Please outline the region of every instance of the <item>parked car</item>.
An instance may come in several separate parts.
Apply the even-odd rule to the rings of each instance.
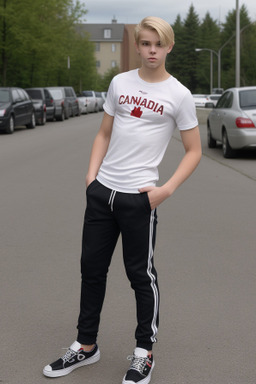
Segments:
[[[193,96],[195,104],[196,107],[200,107],[204,108],[207,102],[209,102],[209,100],[207,96],[208,95],[202,94],[195,94],[191,95]]]
[[[212,94],[207,96],[208,100],[206,104],[205,103],[205,107],[212,108],[217,105],[217,103],[219,99],[221,96],[221,94]]]
[[[30,97],[32,99],[35,111],[36,119],[36,123],[39,125],[43,125],[45,124],[47,120],[51,122],[54,118],[55,114],[55,105],[54,100],[50,93],[47,89],[43,88],[27,88],[26,91]]]
[[[64,96],[65,98],[68,102],[70,110],[70,116],[74,117],[75,116],[79,116],[80,114],[79,104],[77,96],[73,88],[69,86],[70,87],[63,87],[64,92]]]
[[[79,107],[80,109],[80,114],[86,114],[88,113],[87,102],[87,98],[84,96],[78,96]]]
[[[0,130],[4,130],[6,133],[11,134],[14,132],[15,127],[20,126],[25,126],[28,128],[35,128],[36,124],[35,113],[33,103],[29,96],[24,89],[13,87],[0,87]]]
[[[97,98],[97,102],[99,110],[100,111],[104,110],[103,109],[104,99],[101,92],[95,92],[96,98]]]
[[[81,92],[80,96],[82,97],[86,97],[87,101],[87,113],[94,112],[98,112],[99,110],[98,101],[95,92],[92,90],[85,90]]]
[[[219,95],[223,94],[224,90],[223,88],[213,88],[212,90],[212,94],[221,94]]]
[[[104,100],[105,103],[107,96],[107,92],[101,92],[102,96]]]
[[[207,122],[207,127],[208,147],[213,149],[218,141],[222,143],[223,156],[227,158],[234,157],[237,149],[256,148],[256,86],[252,87],[243,87],[227,89],[220,98],[215,108],[209,114]]]
[[[63,88],[59,87],[47,87],[46,89],[50,92],[54,100],[55,106],[55,119],[59,121],[64,121],[64,120],[69,118],[70,114],[70,107],[67,99],[65,99]]]

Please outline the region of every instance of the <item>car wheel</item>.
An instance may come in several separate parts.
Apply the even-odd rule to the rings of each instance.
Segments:
[[[70,115],[70,109],[66,110],[65,111],[65,119],[69,119]]]
[[[13,134],[15,125],[14,118],[11,114],[9,121],[8,127],[6,129],[6,133],[11,134]]]
[[[45,125],[47,120],[46,112],[44,112],[43,118],[42,125]]]
[[[40,125],[42,125],[42,126],[46,124],[46,111],[45,113],[44,111],[43,116],[41,120]]]
[[[213,139],[210,128],[210,125],[208,121],[207,128],[207,139],[208,147],[211,148],[215,148],[216,146],[216,141],[217,140]]]
[[[65,115],[65,111],[66,110],[62,109],[61,115],[59,120],[62,121],[64,121],[66,117]]]
[[[223,156],[226,158],[230,158],[234,157],[235,152],[234,151],[231,147],[229,143],[229,142],[226,130],[224,128],[222,135],[222,148]]]
[[[31,116],[31,120],[29,124],[27,124],[27,128],[32,129],[34,129],[36,126],[36,120],[34,112],[33,112]]]

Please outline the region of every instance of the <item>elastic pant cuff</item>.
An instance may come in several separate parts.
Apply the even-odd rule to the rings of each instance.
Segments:
[[[136,347],[142,348],[148,351],[151,351],[153,348],[153,344],[151,343],[137,342]]]

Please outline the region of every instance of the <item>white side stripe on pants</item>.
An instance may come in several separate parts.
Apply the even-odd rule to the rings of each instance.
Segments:
[[[152,321],[151,326],[153,333],[151,340],[152,342],[156,342],[156,335],[158,330],[157,325],[157,320],[159,301],[159,296],[158,289],[155,282],[156,278],[152,272],[152,268],[153,248],[153,235],[155,215],[155,210],[152,210],[150,218],[149,239],[149,245],[148,264],[147,273],[151,280],[151,286],[153,291],[154,297],[154,312]]]
[[[109,206],[110,204],[111,210],[113,213],[113,205],[116,193],[116,191],[114,190],[112,190],[110,196],[108,203]]]

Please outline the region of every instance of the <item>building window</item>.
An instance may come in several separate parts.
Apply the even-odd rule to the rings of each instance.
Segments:
[[[95,51],[99,52],[100,50],[100,43],[98,42],[96,43],[95,44]]]
[[[112,68],[115,68],[117,65],[116,61],[114,60],[112,60],[111,65]]]
[[[111,38],[111,29],[104,29],[104,38]]]
[[[112,52],[116,52],[116,44],[112,44],[112,49],[111,47],[112,51]]]
[[[100,60],[96,61],[96,66],[98,69],[101,65],[100,66],[100,61],[98,61]]]

